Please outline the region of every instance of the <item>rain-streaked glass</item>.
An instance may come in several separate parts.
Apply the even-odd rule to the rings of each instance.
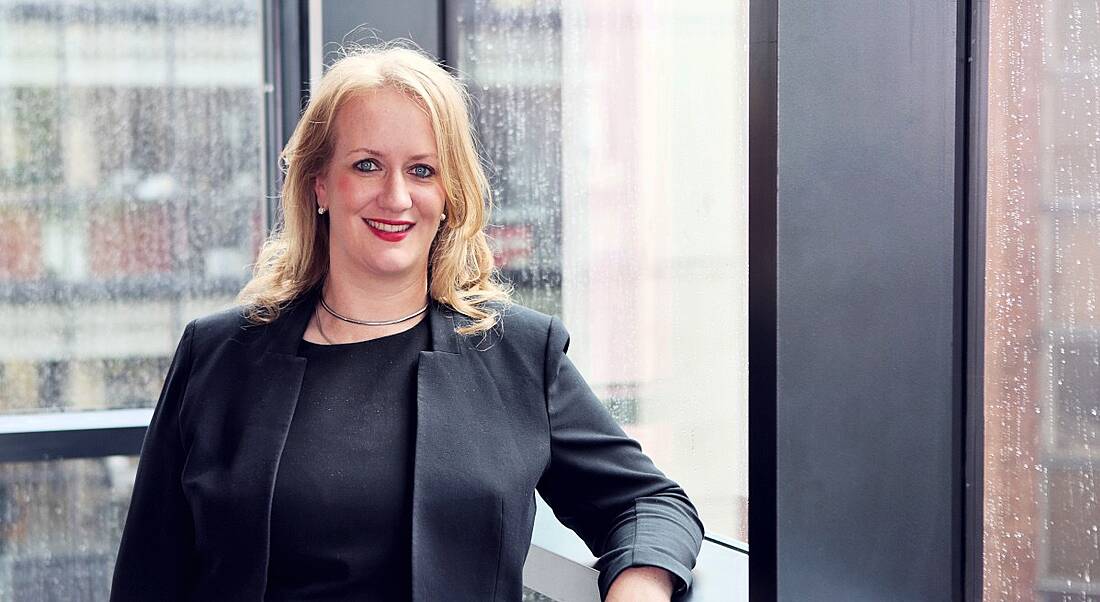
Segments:
[[[92,459],[14,463],[0,463],[0,601],[86,601],[107,599],[118,545],[136,474],[137,456],[110,456]]]
[[[259,2],[255,0],[0,0],[0,415],[155,406],[171,357],[188,319],[231,305],[264,234],[264,188],[261,175],[262,37]],[[136,468],[136,456],[0,464],[0,600],[105,600]]]
[[[497,255],[521,302],[562,316],[572,336],[569,353],[597,394],[664,472],[681,483],[698,507],[709,533],[747,540],[747,1],[712,0],[696,2],[466,0],[457,4],[453,62],[468,80],[478,108],[476,123],[491,166],[497,205],[492,233]]]
[[[1100,602],[1100,319],[1100,4],[1093,0],[990,1],[985,342],[985,426],[984,599]]]
[[[0,0],[0,414],[154,406],[173,350],[189,318],[228,306],[249,275],[248,267],[264,234],[264,188],[261,175],[262,49],[259,4],[256,0],[87,1],[73,0]]]

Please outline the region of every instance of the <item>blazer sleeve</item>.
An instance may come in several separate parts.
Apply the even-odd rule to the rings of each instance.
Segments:
[[[642,451],[640,444],[625,433],[596,396],[566,354],[569,343],[568,332],[557,317],[551,317],[546,352],[545,390],[551,437],[550,462],[536,487],[560,522],[577,533],[596,557],[601,600],[605,599],[611,584],[622,570],[631,566],[645,565],[665,568],[674,575],[674,594],[690,588],[696,559],[701,547],[704,528],[695,508],[679,485],[664,475]]]
[[[186,327],[172,359],[158,402],[143,440],[134,486],[114,570],[110,598],[112,602],[185,599],[194,581],[197,566],[192,515],[181,486],[182,467],[185,460],[179,421],[180,408],[192,365],[192,343],[195,324],[193,319]]]

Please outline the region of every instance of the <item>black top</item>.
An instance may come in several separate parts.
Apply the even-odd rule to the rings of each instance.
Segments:
[[[430,335],[426,316],[416,325],[399,333],[362,342],[326,345],[301,340],[298,355],[308,360],[299,398],[278,467],[271,512],[271,535],[267,600],[406,600],[410,598],[411,480],[419,351],[429,348]]]

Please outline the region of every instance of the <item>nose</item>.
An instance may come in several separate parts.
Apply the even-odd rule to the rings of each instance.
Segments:
[[[377,205],[381,208],[391,212],[395,214],[403,212],[412,207],[412,202],[407,183],[405,182],[403,174],[397,171],[392,171],[385,180],[383,187],[379,192],[377,200]]]

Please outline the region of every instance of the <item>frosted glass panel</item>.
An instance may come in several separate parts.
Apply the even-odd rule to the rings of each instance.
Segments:
[[[264,189],[261,172],[262,76],[262,35],[259,0],[84,1],[10,0],[0,2],[0,413],[153,406],[182,326],[192,317],[229,305],[249,274],[248,267],[264,234]]]
[[[454,41],[456,65],[469,79],[478,107],[477,126],[494,171],[493,183],[499,204],[494,233],[497,255],[525,303],[562,316],[572,335],[570,356],[612,412],[667,474],[681,483],[698,507],[709,533],[747,539],[747,1],[664,2],[500,1],[469,0],[459,3]]]
[[[1039,600],[1063,602],[1100,602],[1100,323],[1100,74],[1100,5],[1094,0],[990,1],[987,236],[986,247],[984,592],[986,600]]]

